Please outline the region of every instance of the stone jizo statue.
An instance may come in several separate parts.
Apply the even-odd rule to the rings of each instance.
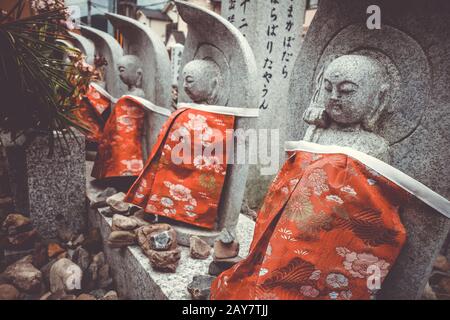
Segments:
[[[214,61],[208,60],[194,60],[185,65],[183,72],[183,87],[187,95],[191,98],[194,103],[212,105],[217,104],[218,91],[223,83],[219,66]]]
[[[307,129],[304,140],[325,145],[335,145],[351,147],[385,161],[389,160],[388,150],[389,146],[387,141],[376,133],[377,124],[386,108],[388,101],[387,96],[389,85],[386,71],[380,63],[372,58],[360,55],[344,55],[332,61],[324,71],[321,85],[318,89],[317,96],[311,103],[310,107],[304,112],[304,121],[311,125]]]
[[[145,97],[145,94],[142,88],[143,70],[143,66],[141,60],[137,56],[133,55],[124,55],[119,59],[117,64],[120,78],[128,87],[128,91],[126,94],[132,95],[140,97]]]

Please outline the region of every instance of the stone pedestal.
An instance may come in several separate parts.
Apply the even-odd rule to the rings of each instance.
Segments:
[[[96,209],[87,208],[88,212],[89,223],[91,227],[99,228],[104,244],[104,251],[107,259],[112,271],[119,295],[128,299],[147,300],[190,300],[191,297],[187,289],[188,284],[190,283],[195,275],[207,275],[209,265],[212,260],[212,256],[204,260],[191,259],[189,251],[189,247],[180,246],[181,256],[178,267],[175,273],[164,273],[153,270],[148,259],[139,246],[131,246],[120,249],[113,249],[108,246],[107,242],[112,226],[112,218],[105,217]],[[237,228],[237,236],[240,242],[240,256],[247,257],[253,234],[255,223],[247,217],[240,215]],[[87,196],[88,200],[93,198],[96,193],[102,191],[98,187],[91,183],[92,178],[88,177],[87,187]],[[184,236],[177,228],[177,241],[183,241]],[[91,167],[92,163],[88,162],[86,166]],[[189,246],[189,237],[186,244]]]
[[[268,129],[267,141],[271,142],[272,134],[271,129],[279,130],[279,144],[265,147],[270,149],[261,151],[277,162],[284,160],[284,144],[286,133],[286,121],[289,116],[287,96],[292,67],[301,45],[302,33],[306,4],[306,0],[260,1],[245,1],[223,0],[221,15],[238,28],[248,41],[254,54],[257,65],[258,76],[257,81],[254,85],[258,88],[258,105],[260,109],[260,115],[256,124],[257,129]],[[245,196],[251,209],[260,206],[270,183],[277,172],[277,166],[273,173],[261,175],[261,168],[267,168],[268,164],[262,163],[261,156],[258,164],[250,167]],[[279,152],[270,157],[271,152]]]
[[[62,226],[76,232],[80,231],[84,228],[86,215],[85,210],[85,140],[83,135],[77,135],[77,139],[67,136],[67,146],[63,151],[56,140],[54,154],[49,157],[48,140],[47,136],[37,136],[29,146],[15,146],[6,148],[9,167],[9,177],[15,205],[15,211],[19,212],[30,217],[42,237],[47,238],[56,237],[58,228]]]

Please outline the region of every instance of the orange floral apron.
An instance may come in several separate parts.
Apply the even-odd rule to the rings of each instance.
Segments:
[[[86,95],[80,99],[78,108],[74,109],[74,114],[84,127],[88,129],[86,136],[87,139],[93,142],[100,142],[105,122],[105,116],[104,116],[111,107],[111,102],[110,98],[96,89],[93,85],[89,85]]]
[[[289,157],[271,186],[258,216],[253,240],[248,257],[220,275],[213,283],[211,289],[211,299],[265,299],[269,300],[312,299],[368,299],[373,297],[395,261],[406,239],[405,229],[400,220],[396,209],[407,200],[409,194],[391,181],[352,157],[342,154],[324,154],[302,151],[290,152]]]
[[[142,147],[143,125],[145,113],[144,108],[141,103],[129,96],[123,96],[118,100],[109,117],[104,127],[102,135],[99,143],[97,155],[92,172],[92,177],[99,179],[128,176],[138,176],[143,168],[143,152]]]
[[[143,171],[135,183],[128,192],[125,200],[145,209],[148,213],[165,216],[172,219],[208,229],[213,229],[217,220],[218,208],[226,174],[227,165],[225,149],[209,153],[204,152],[213,145],[225,145],[226,135],[226,130],[234,128],[235,116],[227,115],[192,109],[188,107],[181,106],[165,123]],[[177,145],[190,140],[188,144],[190,152],[187,161],[175,163],[173,159],[182,159],[173,155]]]

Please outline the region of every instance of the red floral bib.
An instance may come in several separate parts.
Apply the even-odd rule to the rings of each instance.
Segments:
[[[321,154],[295,150],[290,156],[271,186],[259,214],[249,256],[232,268],[222,273],[212,285],[211,292],[212,299],[369,299],[379,288],[395,261],[405,241],[406,233],[397,213],[397,208],[407,200],[407,193],[392,182],[353,158],[343,154]]]
[[[234,116],[214,113],[186,108],[182,108],[171,115],[164,125],[145,167],[138,179],[128,192],[126,200],[145,209],[146,212],[163,216],[197,226],[210,229],[215,227],[219,204],[227,169],[225,149],[226,130],[234,128]],[[185,139],[190,139],[191,160],[183,163],[174,163],[172,154]],[[205,151],[213,144],[224,145],[223,151],[217,151],[207,155]]]
[[[74,109],[74,115],[80,120],[82,125],[90,131],[86,135],[87,139],[94,142],[99,142],[101,138],[105,121],[102,116],[106,110],[111,108],[111,99],[97,90],[91,85],[89,85],[88,90],[85,96],[80,99],[78,108]]]
[[[130,97],[124,96],[118,100],[109,117],[106,123],[99,143],[97,155],[92,173],[93,177],[99,179],[126,176],[135,176],[139,175],[143,167],[143,152],[142,147],[143,123],[145,114],[144,107],[138,102]]]

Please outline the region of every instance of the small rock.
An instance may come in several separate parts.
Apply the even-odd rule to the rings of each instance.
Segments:
[[[209,300],[210,295],[210,291],[211,285],[214,280],[216,277],[206,275],[197,275],[193,277],[193,281],[188,285],[187,289],[191,295],[194,301],[195,300]]]
[[[115,231],[131,231],[139,227],[138,221],[132,217],[127,217],[122,215],[116,214],[115,214],[112,219],[112,230]]]
[[[150,236],[150,246],[152,250],[161,251],[169,250],[174,247],[174,242],[176,248],[176,232],[172,229],[170,229],[170,230],[158,232],[153,232]]]
[[[90,277],[93,283],[97,282],[98,278],[98,273],[100,269],[104,264],[105,266],[106,260],[103,252],[101,252],[99,253],[93,257],[92,262],[89,266],[88,270],[89,270]]]
[[[79,295],[76,299],[77,300],[82,300],[86,301],[91,300],[97,300],[96,297],[90,294],[83,293]]]
[[[38,233],[36,229],[32,229],[29,231],[27,231],[19,233],[12,235],[10,235],[7,237],[9,245],[13,246],[14,247],[22,247],[32,245],[36,239],[38,235]]]
[[[100,208],[99,207],[98,212],[101,214],[105,216],[110,218],[114,216],[116,214],[110,207],[106,207],[104,208]]]
[[[214,259],[224,259],[233,258],[237,256],[238,256],[240,246],[238,242],[233,240],[230,244],[226,244],[221,241],[215,241],[214,246]]]
[[[0,300],[18,300],[20,296],[20,292],[13,286],[8,284],[4,284],[0,285]]]
[[[75,290],[81,289],[82,271],[80,267],[70,260],[65,258],[62,258],[55,262],[52,266],[50,270],[50,291],[53,293],[59,292],[57,291],[71,292]]]
[[[196,236],[191,236],[190,239],[190,256],[195,259],[207,259],[209,256],[211,251],[211,247],[207,242],[200,238]]]
[[[106,293],[106,291],[102,289],[97,289],[92,291],[89,293],[98,299],[100,299],[104,297]]]
[[[116,291],[110,290],[112,291],[107,292],[103,297],[102,300],[119,300],[118,295]]]
[[[46,293],[39,298],[39,300],[49,300],[52,294],[51,292],[48,292]]]
[[[175,232],[171,226],[167,224],[152,224],[154,225],[149,225],[141,227],[136,230],[137,239],[138,243],[144,252],[153,250],[150,242],[150,238],[153,234],[157,234],[162,232],[167,231],[173,230]],[[169,250],[174,250],[177,246],[176,237],[176,233],[172,240]],[[171,234],[174,235],[174,233]]]
[[[42,277],[42,273],[32,265],[33,258],[30,254],[11,265],[6,268],[4,275],[9,282],[10,282],[17,288],[28,293],[32,293],[37,292],[41,289]]]
[[[3,222],[2,227],[2,228],[7,234],[8,235],[15,235],[19,233],[30,231],[32,228],[32,224],[30,219],[18,213],[12,213],[7,216]]]
[[[109,187],[95,195],[93,199],[91,200],[90,207],[96,209],[94,208],[99,208],[108,206],[106,200],[110,197],[116,194],[117,194],[117,190],[115,188]]]
[[[83,247],[80,246],[76,249],[75,249],[72,260],[84,271],[86,271],[88,268],[90,264],[90,255],[88,251],[83,248]]]
[[[208,273],[213,276],[216,276],[220,274],[224,271],[229,269],[242,260],[242,258],[240,257],[234,257],[236,258],[225,259],[215,260],[210,263]]]
[[[109,236],[108,241],[108,245],[112,248],[120,248],[128,246],[133,245],[136,243],[136,237],[134,233],[133,232],[125,231],[112,231]]]
[[[450,294],[450,278],[446,277],[443,277],[439,282],[439,288],[445,292],[446,294]]]
[[[107,198],[106,202],[113,212],[120,214],[128,214],[130,209],[132,206],[131,204],[124,201],[125,197],[126,197],[125,193],[121,192]]]
[[[231,244],[235,239],[235,237],[233,233],[232,233],[227,229],[223,229],[216,240],[220,241],[225,244]]]
[[[170,272],[175,273],[181,256],[181,251],[177,248],[178,249],[167,251],[161,251],[149,250],[146,254],[150,261],[152,268],[158,271],[165,272]]]
[[[450,264],[445,256],[439,254],[434,263],[434,268],[444,272],[446,272],[450,271]]]
[[[432,288],[429,283],[427,283],[423,293],[422,295],[422,299],[427,300],[437,300],[436,294]]]
[[[52,242],[48,244],[48,257],[53,258],[53,257],[58,256],[65,251],[58,243]]]

